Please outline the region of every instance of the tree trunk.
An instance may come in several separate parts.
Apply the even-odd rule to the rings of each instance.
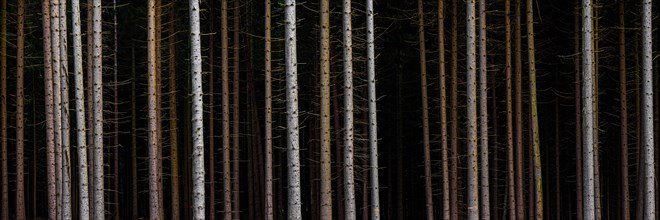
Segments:
[[[512,94],[512,70],[511,41],[510,0],[505,0],[505,55],[506,93],[507,130],[507,185],[507,195],[509,219],[513,220],[517,219],[517,202],[516,204],[517,193],[514,164],[514,150],[513,127],[513,117]]]
[[[479,66],[479,86],[478,84],[479,92],[479,124],[480,160],[480,184],[481,194],[480,198],[481,202],[480,214],[482,219],[490,219],[491,217],[490,211],[489,176],[489,169],[488,136],[489,135],[488,128],[488,86],[487,82],[488,78],[487,66],[486,29],[486,4],[485,0],[479,0],[478,12],[479,14],[479,40],[479,56],[478,60]]]
[[[57,212],[56,205],[57,201],[56,196],[55,154],[54,116],[53,76],[52,57],[50,15],[50,1],[42,1],[43,40],[44,50],[44,78],[45,98],[46,102],[45,106],[46,116],[46,127],[47,159],[47,184],[48,212],[48,219],[57,219]],[[2,117],[3,121],[7,117]],[[5,88],[4,84],[1,88]],[[2,106],[6,106],[3,102]]]
[[[367,22],[367,66],[369,110],[369,142],[370,162],[371,212],[371,219],[376,220],[380,220],[380,198],[379,194],[378,155],[377,116],[377,103],[376,88],[374,38],[375,33],[374,26],[374,17],[373,0],[367,0],[366,4]],[[330,171],[329,166],[330,152],[328,146],[328,171]],[[329,140],[329,126],[328,128],[328,144]],[[329,114],[329,106],[326,112]],[[329,116],[328,118],[328,126],[329,124]]]
[[[224,219],[232,219],[232,203],[231,166],[230,155],[231,151],[230,144],[230,133],[229,104],[229,89],[228,74],[229,70],[228,51],[228,45],[227,4],[227,0],[221,0],[221,34],[222,76],[222,117],[223,155],[223,191],[224,199],[223,197],[224,211]]]
[[[83,81],[82,44],[80,7],[79,0],[72,0],[73,24],[74,73],[76,106],[76,123],[78,151],[79,193],[79,219],[86,220],[90,218],[88,179],[87,146],[85,112],[85,102]]]
[[[582,109],[583,115],[583,157],[584,161],[583,168],[583,180],[584,190],[583,195],[584,199],[583,218],[587,220],[595,220],[595,212],[594,171],[594,144],[596,140],[594,140],[593,101],[594,96],[593,91],[593,76],[594,71],[593,60],[593,46],[592,41],[593,37],[592,12],[593,6],[591,0],[583,0],[583,25],[582,32],[583,50],[582,48],[583,59],[582,94],[583,92],[582,102],[584,106]]]
[[[272,187],[273,183],[273,151],[272,146],[273,142],[272,131],[272,81],[271,77],[272,73],[271,54],[271,0],[265,0],[265,47],[264,51],[265,65],[264,69],[265,75],[265,113],[265,153],[265,196],[265,220],[273,220],[274,216],[273,191]]]
[[[418,0],[418,24],[419,46],[421,85],[422,111],[422,119],[424,162],[425,199],[426,213],[427,219],[431,220],[434,218],[433,209],[433,198],[431,166],[429,133],[428,110],[428,102],[426,68],[426,56],[425,41],[423,1],[422,0]]]
[[[447,115],[446,106],[447,102],[446,91],[446,75],[445,52],[445,33],[444,22],[445,24],[444,0],[438,0],[438,17],[439,51],[438,49],[439,59],[440,93],[440,110],[441,142],[441,152],[442,174],[442,185],[443,207],[443,220],[449,220],[451,211],[450,194],[449,168],[448,163],[447,128]]]
[[[176,41],[175,18],[176,1],[172,1],[170,6],[169,41],[169,57],[168,61],[169,65],[169,101],[170,107],[169,111],[170,117],[170,141],[171,147],[170,151],[171,167],[171,186],[172,190],[171,205],[172,210],[171,217],[174,220],[180,219],[179,200],[179,175],[178,142],[178,133],[177,100],[177,84],[176,53]]]
[[[203,126],[203,108],[202,69],[201,40],[200,34],[199,13],[200,9],[198,0],[192,0],[189,5],[190,9],[191,47],[192,75],[193,115],[192,119],[193,125],[193,140],[194,144],[193,149],[193,192],[194,196],[193,205],[194,209],[193,214],[193,218],[198,220],[205,219],[205,202],[204,159]]]
[[[301,206],[301,195],[299,149],[299,132],[298,109],[297,61],[296,36],[296,0],[286,0],[285,3],[285,52],[286,86],[287,114],[287,126],[288,130],[287,141],[288,195],[288,219],[297,220],[302,219]]]
[[[240,219],[240,171],[240,154],[240,113],[240,56],[240,11],[240,0],[234,0],[234,15],[233,55],[233,62],[234,70],[232,82],[233,82],[233,95],[232,99],[233,104],[232,119],[233,129],[231,133],[233,134],[231,144],[232,142],[232,197],[233,219]]]
[[[25,10],[25,0],[18,0],[17,25],[17,46],[16,93],[16,219],[21,220],[26,219],[25,207],[24,176],[24,128],[25,124],[24,119],[24,59],[25,37],[24,32]],[[3,84],[3,90],[5,87]]]
[[[60,0],[51,0],[50,14],[51,16],[51,34],[52,48],[53,86],[54,108],[54,118],[55,150],[55,164],[56,186],[56,196],[57,202],[56,207],[58,219],[63,217],[62,208],[63,203],[62,198],[62,148],[62,112],[61,79],[61,58],[60,35],[61,28],[60,23],[60,12],[59,8],[60,4]]]
[[[88,129],[87,134],[87,140],[88,148],[88,157],[89,167],[88,171],[89,183],[89,202],[91,206],[90,209],[90,218],[94,220],[95,210],[94,211],[95,203],[95,188],[94,167],[95,169],[94,154],[95,149],[94,138],[95,127],[94,120],[94,98],[93,92],[94,88],[93,83],[93,32],[93,0],[88,0],[87,3],[87,70],[87,91],[86,89],[87,97],[87,125]]]
[[[354,145],[354,139],[353,104],[353,82],[352,47],[352,23],[351,0],[343,0],[343,24],[343,51],[344,83],[344,150],[343,154],[344,158],[343,164],[344,168],[344,189],[346,198],[345,207],[345,220],[356,220],[355,200],[354,169],[353,163]]]
[[[458,198],[460,193],[458,186],[458,137],[459,120],[458,115],[458,57],[458,42],[457,38],[458,32],[458,0],[452,0],[452,14],[451,21],[452,25],[451,36],[451,80],[450,84],[451,90],[450,110],[451,118],[451,124],[450,137],[451,141],[450,158],[450,192],[452,192],[450,195],[451,220],[458,220],[458,214],[459,202]]]
[[[157,118],[157,89],[158,89],[156,81],[157,76],[156,45],[156,18],[156,7],[155,0],[148,0],[148,7],[148,70],[148,121],[149,169],[149,200],[150,206],[149,213],[150,219],[161,219],[159,203],[160,196],[158,195],[159,189],[160,176],[158,170],[158,156],[157,154],[159,146],[158,133],[157,125],[160,118]]]
[[[621,191],[622,219],[630,219],[630,205],[629,188],[628,165],[628,121],[627,100],[626,57],[625,46],[626,42],[625,33],[625,5],[624,1],[620,1],[618,5],[619,7],[619,61],[620,109],[620,122],[621,156]]]
[[[534,213],[537,220],[543,219],[543,200],[541,164],[541,157],[539,132],[537,106],[536,77],[535,42],[534,41],[534,25],[533,12],[534,2],[531,0],[527,0],[526,6],[527,28],[528,57],[530,102],[531,126],[533,153],[533,166],[535,193],[535,204]]]
[[[653,219],[656,217],[655,208],[655,179],[654,158],[653,115],[653,93],[652,50],[652,0],[644,0],[642,3],[642,60],[642,88],[643,92],[642,103],[642,113],[644,120],[642,120],[642,144],[644,147],[644,183],[644,198],[645,202],[644,213],[644,219]]]
[[[477,95],[476,91],[477,87],[476,78],[477,67],[476,62],[476,28],[475,5],[475,0],[468,0],[466,13],[467,17],[466,25],[467,45],[466,53],[467,55],[467,60],[466,64],[467,68],[467,116],[467,173],[468,195],[467,200],[468,204],[468,208],[467,218],[471,220],[479,219],[479,209],[478,162],[478,147],[477,138],[478,134],[477,119]]]
[[[525,216],[525,208],[524,183],[523,179],[524,173],[523,166],[524,162],[523,149],[523,144],[522,99],[522,61],[521,16],[521,8],[522,0],[516,0],[515,13],[515,57],[515,122],[516,126],[515,135],[516,169],[516,193],[516,199],[517,205],[516,209],[518,218],[523,218]]]
[[[321,123],[321,167],[320,171],[321,209],[321,219],[332,219],[332,188],[331,151],[331,126],[330,121],[331,117],[330,108],[330,21],[329,0],[323,0],[320,4],[321,10],[320,20],[321,26],[321,50],[320,54],[321,64],[321,78],[320,82],[321,92]]]
[[[94,161],[95,195],[95,219],[100,220],[104,220],[104,195],[103,152],[103,105],[102,72],[102,17],[101,0],[93,0],[93,55],[94,101],[94,125],[94,137],[95,157]]]

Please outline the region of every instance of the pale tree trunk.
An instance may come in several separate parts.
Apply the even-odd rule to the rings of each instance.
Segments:
[[[485,0],[479,0],[478,5],[479,23],[478,21],[479,35],[478,63],[479,75],[479,83],[478,87],[479,93],[479,140],[480,159],[479,163],[480,169],[480,201],[480,213],[482,219],[490,219],[489,167],[488,148],[488,86],[487,82],[488,78],[487,66],[486,29],[486,4]]]
[[[344,174],[344,189],[346,198],[345,201],[345,220],[356,220],[355,199],[354,168],[353,164],[354,144],[354,139],[353,104],[353,82],[352,45],[351,0],[344,0],[342,8],[343,22],[343,56],[344,78],[344,150],[343,154],[344,158],[343,162]]]
[[[534,1],[530,0],[527,0],[526,8],[527,26],[527,34],[528,54],[530,103],[531,125],[533,153],[533,167],[535,192],[534,211],[536,220],[543,219],[543,200],[541,164],[541,157],[539,132],[537,106],[536,83],[536,70],[534,38],[534,24],[533,13]]]
[[[285,3],[285,52],[286,86],[287,114],[287,126],[288,130],[287,141],[287,146],[288,192],[288,219],[295,220],[302,219],[301,206],[301,195],[299,149],[299,131],[298,108],[297,62],[296,35],[296,0],[286,0]]]
[[[0,126],[1,132],[1,137],[2,171],[2,213],[1,220],[9,220],[9,197],[7,153],[7,118],[7,78],[7,63],[6,59],[7,49],[6,43],[7,39],[7,1],[2,1],[2,17],[1,32],[2,38],[0,44],[0,68],[1,92],[0,96],[1,102],[1,122]]]
[[[331,156],[331,126],[330,121],[331,117],[330,108],[330,21],[329,0],[322,0],[320,4],[321,9],[320,10],[321,16],[320,20],[321,26],[321,50],[320,54],[321,66],[321,78],[320,82],[321,92],[321,150],[320,188],[321,192],[321,219],[332,219],[332,185]]]
[[[161,219],[159,203],[158,201],[161,197],[158,195],[159,189],[160,176],[158,170],[158,151],[159,145],[157,124],[159,119],[157,116],[157,89],[156,79],[157,75],[156,52],[156,28],[156,11],[155,0],[148,0],[148,43],[147,47],[148,53],[148,114],[149,121],[148,123],[149,169],[149,217],[154,220]]]
[[[25,36],[24,34],[25,8],[25,0],[18,0],[18,10],[17,15],[18,19],[17,24],[17,49],[16,92],[16,171],[16,219],[22,220],[26,219],[24,198],[25,194],[24,189],[24,127],[25,124],[24,119],[24,51]],[[3,89],[5,88],[3,84]]]
[[[237,220],[240,219],[240,166],[239,162],[240,158],[240,147],[239,143],[240,137],[240,72],[240,53],[240,43],[239,39],[240,35],[240,0],[234,0],[233,41],[233,62],[234,70],[232,82],[233,82],[233,91],[232,98],[233,102],[232,121],[233,126],[231,134],[233,134],[231,143],[232,145],[232,207],[232,218]]]
[[[628,163],[628,118],[627,95],[626,58],[625,45],[625,5],[624,1],[620,1],[618,5],[619,7],[619,60],[620,100],[620,121],[621,129],[620,127],[621,151],[621,187],[622,219],[630,219],[630,207],[629,186]]]
[[[377,107],[376,84],[375,68],[374,27],[374,17],[373,0],[366,0],[367,26],[367,66],[369,110],[369,142],[370,162],[371,212],[371,220],[380,220],[380,201],[379,192],[378,163],[378,151],[377,120]],[[329,148],[328,147],[328,163],[330,157]],[[329,141],[329,135],[330,129],[328,129],[328,143]],[[328,171],[330,171],[329,164],[328,164]],[[325,111],[329,113],[329,105],[328,107],[328,111]],[[328,126],[329,124],[329,116],[328,118]]]
[[[62,207],[63,211],[62,216],[65,220],[72,218],[71,191],[71,176],[70,153],[70,139],[69,106],[68,83],[68,63],[67,24],[66,7],[67,3],[66,0],[61,0],[61,4],[59,8],[60,12],[60,37],[61,69],[60,73],[62,110],[62,180],[63,184],[62,189],[62,200],[63,202]]]
[[[431,166],[430,150],[428,112],[428,102],[426,68],[426,57],[425,40],[423,2],[422,0],[418,0],[418,24],[419,46],[420,63],[421,87],[422,109],[422,121],[424,162],[425,202],[427,219],[431,220],[434,218],[433,209],[433,198]]]
[[[478,134],[477,119],[477,95],[476,91],[477,87],[476,76],[477,69],[476,60],[476,33],[475,0],[468,0],[466,9],[467,21],[466,20],[467,47],[466,52],[467,56],[467,60],[466,64],[467,68],[467,128],[467,173],[467,178],[468,192],[467,201],[468,205],[467,209],[467,218],[471,220],[479,219],[479,206],[478,165],[478,142],[477,138]]]
[[[265,5],[265,47],[264,51],[265,65],[265,108],[265,153],[265,190],[265,220],[272,220],[274,216],[273,198],[272,181],[273,183],[272,164],[273,155],[272,148],[272,81],[271,77],[272,73],[271,54],[271,0],[266,0]]]
[[[82,46],[80,8],[79,0],[72,0],[73,38],[73,46],[75,93],[76,119],[78,161],[79,183],[79,218],[82,220],[86,220],[90,218],[88,180],[87,148],[85,120],[85,104],[83,80]]]
[[[593,6],[591,0],[583,0],[582,4],[583,12],[582,19],[583,17],[582,39],[583,47],[582,51],[583,59],[582,91],[583,95],[582,100],[584,107],[582,108],[583,124],[583,183],[584,187],[583,196],[584,205],[583,210],[583,218],[587,220],[595,220],[595,214],[594,169],[594,143],[595,145],[593,125],[594,126],[593,116],[594,112],[593,100],[594,96],[593,91],[593,76],[594,71],[593,58],[593,43],[592,45],[593,35],[592,12]]]
[[[507,194],[509,219],[513,220],[517,219],[516,195],[514,161],[515,160],[514,155],[513,128],[513,117],[512,94],[512,74],[511,39],[510,0],[505,0],[505,62],[506,92],[507,132],[507,169]]]
[[[438,49],[439,57],[438,67],[440,79],[440,110],[441,142],[442,184],[443,208],[443,220],[449,220],[450,218],[451,207],[450,202],[450,191],[448,159],[447,124],[447,116],[446,105],[447,101],[446,96],[446,75],[445,52],[445,36],[444,32],[445,30],[444,25],[445,21],[444,0],[438,0],[438,21],[439,51]]]
[[[221,0],[221,51],[222,61],[221,65],[222,71],[221,75],[222,81],[222,128],[223,150],[222,157],[223,155],[223,195],[224,215],[224,219],[232,219],[232,205],[231,198],[232,200],[231,169],[230,153],[231,155],[230,140],[229,101],[229,88],[228,76],[229,72],[228,53],[228,31],[227,0]]]
[[[93,19],[93,82],[94,87],[93,91],[94,105],[94,177],[95,188],[94,205],[94,219],[101,220],[105,219],[104,210],[105,205],[104,198],[103,147],[103,92],[102,73],[103,69],[102,62],[103,58],[102,51],[102,9],[101,0],[93,0],[93,7],[92,11]]]
[[[169,101],[170,107],[169,111],[170,117],[170,129],[171,147],[170,151],[171,167],[171,185],[172,189],[171,200],[171,218],[174,220],[180,219],[179,198],[179,170],[178,147],[178,140],[177,93],[177,86],[176,53],[176,42],[175,17],[176,1],[172,1],[170,6],[169,37],[169,56],[168,60],[169,66]]]
[[[56,194],[57,202],[56,207],[58,219],[62,217],[62,203],[63,205],[62,196],[62,111],[61,88],[61,63],[60,30],[61,32],[59,11],[60,1],[58,0],[51,0],[50,14],[51,16],[51,37],[53,81],[54,113],[54,123],[55,145],[55,164],[56,186]]]
[[[192,119],[193,125],[193,192],[193,219],[205,219],[205,203],[204,160],[203,124],[203,108],[202,69],[202,64],[199,16],[199,4],[198,0],[192,0],[189,5],[190,9],[191,47],[192,88],[193,108],[193,115]]]
[[[56,198],[56,186],[55,163],[55,156],[54,115],[53,75],[52,64],[52,57],[50,17],[50,1],[42,1],[43,42],[44,48],[44,78],[45,98],[46,102],[45,106],[46,116],[46,128],[47,158],[47,184],[48,212],[48,219],[57,219]]]
[[[644,147],[644,167],[644,188],[645,194],[644,215],[644,219],[653,219],[656,217],[655,208],[655,177],[654,160],[653,113],[653,81],[652,63],[653,59],[652,54],[652,0],[644,0],[642,8],[642,81],[643,98],[642,96],[642,113],[643,117],[642,124],[642,144]]]

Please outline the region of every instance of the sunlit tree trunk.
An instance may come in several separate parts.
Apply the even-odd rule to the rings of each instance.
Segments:
[[[271,77],[272,73],[271,54],[271,0],[266,0],[265,3],[265,45],[264,51],[265,93],[265,112],[264,110],[265,125],[265,178],[265,220],[272,220],[274,216],[273,191],[272,187],[273,181],[272,164],[273,160],[272,139],[272,81]]]
[[[487,62],[486,33],[486,4],[485,0],[479,0],[478,5],[479,22],[478,23],[479,33],[478,31],[479,39],[478,59],[479,79],[478,85],[479,95],[479,141],[480,159],[479,163],[480,169],[480,201],[480,213],[482,219],[490,219],[491,215],[490,215],[489,172],[488,134],[488,86],[487,82],[488,78]]]
[[[59,9],[60,13],[60,24],[59,22],[60,30],[60,53],[61,65],[60,70],[61,98],[62,106],[61,110],[62,116],[61,122],[62,126],[62,187],[62,210],[63,208],[62,219],[72,219],[71,190],[71,175],[70,152],[70,134],[69,111],[68,79],[68,63],[67,24],[66,7],[67,3],[66,0],[60,0],[60,5]]]
[[[511,39],[510,0],[505,0],[505,60],[506,94],[507,130],[507,166],[507,196],[508,204],[507,208],[509,215],[509,219],[513,220],[517,219],[516,194],[516,188],[514,164],[514,153],[513,130],[513,117],[512,94],[512,68]]]
[[[644,209],[644,219],[653,219],[656,217],[655,208],[655,179],[654,158],[653,115],[653,81],[652,63],[653,59],[652,54],[652,0],[644,0],[642,3],[642,86],[643,93],[642,102],[642,143],[645,156],[644,157],[644,190],[645,192],[644,197],[645,202]]]
[[[45,106],[46,116],[46,132],[47,154],[46,160],[47,166],[47,183],[48,217],[50,219],[56,219],[57,215],[56,202],[57,204],[56,193],[55,157],[54,115],[53,75],[52,58],[50,15],[50,1],[42,1],[42,20],[43,24],[44,66],[45,98],[46,102]]]
[[[156,95],[158,87],[156,81],[157,76],[156,47],[156,20],[156,9],[155,0],[148,0],[148,43],[147,47],[148,57],[148,121],[149,171],[149,201],[150,205],[149,212],[150,219],[156,220],[162,218],[159,211],[160,209],[158,200],[160,199],[158,192],[160,177],[158,170],[158,158],[157,154],[159,146],[157,125],[159,120],[157,117],[157,99]]]
[[[330,121],[331,117],[330,108],[330,21],[329,0],[322,0],[320,4],[321,42],[320,61],[321,81],[320,79],[321,95],[321,123],[321,147],[320,151],[321,155],[320,183],[321,197],[321,219],[332,219],[332,185],[331,154],[331,126]]]
[[[22,220],[26,219],[25,207],[24,176],[24,128],[25,124],[24,119],[24,61],[25,37],[24,33],[25,11],[25,0],[18,0],[17,23],[17,40],[16,83],[16,219]],[[3,89],[5,88],[3,84]]]
[[[582,53],[583,57],[582,74],[582,102],[584,106],[582,109],[583,123],[583,183],[584,187],[583,196],[584,203],[583,214],[583,218],[587,220],[592,220],[596,219],[595,213],[594,170],[594,143],[595,145],[593,125],[594,126],[593,116],[594,112],[593,100],[594,96],[593,91],[593,77],[594,77],[592,33],[593,33],[592,12],[593,6],[591,0],[583,0],[582,4],[583,12],[583,16],[582,41],[583,45]]]
[[[57,214],[58,218],[62,218],[62,203],[63,205],[62,196],[62,112],[61,79],[61,63],[60,30],[61,32],[59,11],[60,1],[58,0],[50,0],[51,8],[50,6],[51,24],[51,39],[53,80],[54,114],[54,124],[55,146],[55,165],[56,187],[56,197],[57,201],[56,206]]]
[[[90,218],[88,180],[87,146],[86,131],[85,102],[83,81],[82,44],[80,7],[79,0],[72,0],[73,38],[73,47],[74,69],[76,118],[77,142],[78,153],[79,191],[79,218],[85,220]]]
[[[618,5],[619,13],[619,63],[620,107],[620,121],[621,129],[620,127],[621,149],[621,191],[622,219],[630,219],[630,205],[629,188],[628,165],[628,124],[627,91],[626,62],[626,57],[625,46],[626,42],[625,33],[625,5],[624,1],[620,1]]]
[[[418,0],[418,27],[420,62],[421,87],[422,109],[422,127],[423,133],[424,171],[425,193],[425,202],[427,219],[431,220],[434,218],[433,209],[433,198],[431,166],[430,150],[428,112],[428,102],[426,68],[426,56],[425,41],[423,0]]]
[[[301,195],[299,149],[299,131],[298,108],[298,91],[297,76],[296,21],[296,0],[286,0],[284,5],[285,19],[285,60],[286,82],[287,118],[287,144],[288,192],[288,219],[295,220],[302,219],[301,206]]]
[[[95,194],[94,198],[95,214],[94,219],[100,220],[104,220],[104,196],[103,149],[103,108],[102,69],[102,15],[101,0],[93,0],[93,57],[94,111],[94,163]]]
[[[439,48],[438,52],[439,56],[439,63],[440,89],[440,110],[441,142],[442,183],[443,209],[443,220],[450,220],[451,205],[450,204],[450,190],[448,154],[447,129],[447,114],[446,79],[445,47],[445,30],[444,26],[445,21],[444,0],[438,0],[438,24]]]
[[[477,119],[477,95],[476,91],[477,87],[476,78],[477,69],[476,58],[476,31],[475,0],[468,0],[466,10],[467,18],[466,23],[467,47],[466,52],[467,56],[467,60],[466,64],[467,68],[467,119],[467,179],[468,190],[467,203],[467,218],[471,220],[479,219],[479,201],[478,197],[479,193],[478,178],[478,142],[477,138],[478,134]]]
[[[533,165],[535,197],[534,207],[535,219],[543,219],[543,192],[541,166],[541,159],[539,131],[537,107],[536,82],[536,67],[535,52],[533,8],[534,8],[534,1],[530,0],[527,0],[526,6],[527,30],[528,57],[530,102],[531,125],[533,153]]]
[[[378,151],[377,120],[377,104],[376,89],[375,62],[374,39],[374,17],[373,0],[366,0],[367,26],[367,66],[369,110],[369,142],[370,162],[371,212],[371,219],[376,220],[380,220],[380,201],[379,192],[378,163]],[[328,148],[328,162],[330,157]],[[330,171],[329,164],[328,165],[328,171]],[[327,111],[329,114],[329,105]],[[329,136],[329,128],[328,131],[328,140]],[[329,124],[329,116],[328,118],[328,126]]]
[[[193,108],[193,115],[192,119],[193,127],[193,193],[193,218],[200,220],[205,219],[205,203],[204,160],[203,123],[203,108],[202,69],[201,40],[200,34],[199,13],[200,9],[198,0],[192,0],[189,4],[190,9],[191,47],[192,88]]]
[[[355,200],[354,169],[353,163],[354,145],[354,139],[353,104],[353,82],[352,47],[352,11],[351,0],[344,0],[342,8],[343,22],[342,26],[343,28],[343,57],[344,79],[344,150],[343,154],[344,158],[343,162],[344,176],[344,189],[346,198],[345,207],[345,220],[356,220]]]

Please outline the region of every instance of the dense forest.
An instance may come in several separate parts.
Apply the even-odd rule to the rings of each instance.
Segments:
[[[243,0],[103,0],[2,0],[0,58],[1,169],[2,189],[0,219],[337,219],[344,220],[365,219],[654,219],[660,216],[657,177],[660,133],[660,64],[658,6],[651,0],[553,0],[447,0],[429,1],[367,0],[363,1]]]

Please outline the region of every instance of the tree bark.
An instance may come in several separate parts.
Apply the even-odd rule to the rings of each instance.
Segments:
[[[222,118],[223,154],[223,191],[224,219],[231,219],[232,215],[232,201],[231,169],[230,152],[231,154],[230,141],[229,96],[229,90],[228,73],[229,75],[228,45],[227,0],[221,0],[221,48],[222,62],[221,66],[222,70]]]
[[[468,0],[466,9],[467,19],[466,23],[467,45],[466,53],[467,57],[466,67],[467,67],[467,118],[467,152],[468,156],[467,163],[467,189],[468,193],[467,200],[468,204],[467,211],[467,218],[471,220],[480,219],[479,211],[478,161],[478,142],[477,138],[478,134],[477,119],[477,95],[476,91],[477,87],[476,78],[477,67],[476,60],[476,27],[475,4],[475,0]]]
[[[265,50],[264,48],[265,65],[264,69],[265,75],[265,110],[264,114],[265,122],[265,179],[265,220],[273,220],[274,216],[273,191],[272,187],[273,179],[273,170],[272,127],[272,81],[271,77],[272,73],[271,54],[271,0],[265,0]]]
[[[656,217],[655,208],[655,179],[654,158],[653,115],[653,68],[652,63],[653,59],[652,54],[652,0],[644,0],[642,3],[642,58],[642,88],[643,92],[642,103],[642,144],[644,147],[644,184],[645,198],[644,219],[653,219]]]
[[[193,174],[193,196],[194,194],[193,205],[194,209],[192,218],[200,220],[205,219],[205,207],[204,156],[203,129],[203,108],[202,69],[201,40],[200,34],[199,13],[200,9],[198,0],[192,0],[189,5],[190,9],[191,47],[192,75],[193,115],[192,119],[193,125]]]
[[[375,73],[375,62],[374,39],[374,17],[373,0],[366,0],[367,26],[367,66],[369,110],[369,142],[370,162],[371,212],[371,219],[376,220],[380,220],[380,198],[379,194],[378,157],[377,114],[376,78]],[[328,149],[328,162],[330,158],[329,149]],[[329,142],[329,129],[328,130],[328,144]],[[328,118],[328,126],[329,124],[329,116]],[[329,167],[328,163],[328,171],[330,171]],[[329,75],[329,68],[328,70],[328,77]],[[329,107],[327,111],[329,113]]]
[[[296,0],[286,0],[284,5],[285,19],[285,52],[286,86],[287,114],[287,126],[288,130],[287,141],[288,195],[288,219],[295,220],[302,219],[301,206],[301,196],[299,146],[299,132],[298,109],[298,96],[297,73],[296,24]]]
[[[214,86],[215,82],[214,77],[215,62],[214,49],[214,34],[210,34],[209,37],[209,82],[209,124],[208,122],[209,129],[209,180],[210,184],[209,185],[209,220],[215,220],[216,209],[215,198],[216,194],[215,167],[216,163],[215,158],[215,110],[214,112],[215,106],[214,102],[215,90]],[[209,19],[210,33],[214,33],[215,17],[214,15],[215,9],[214,5],[215,1],[209,1]]]
[[[148,59],[148,121],[149,169],[149,201],[150,205],[149,214],[151,220],[161,219],[159,203],[160,196],[158,195],[159,189],[160,176],[158,170],[158,151],[159,145],[157,124],[159,120],[157,116],[157,89],[158,89],[156,81],[157,76],[156,45],[156,16],[156,7],[155,0],[148,0],[148,7]]]
[[[423,0],[418,0],[418,24],[419,46],[420,64],[421,86],[422,110],[423,149],[424,155],[424,170],[425,192],[425,202],[427,219],[431,220],[434,219],[433,208],[433,197],[430,150],[428,112],[428,102],[426,68],[426,56],[425,41]]]
[[[343,56],[344,78],[344,155],[343,153],[344,159],[343,163],[344,169],[344,189],[346,198],[345,207],[345,220],[356,220],[355,200],[354,169],[353,163],[354,143],[353,100],[353,82],[352,47],[352,11],[351,0],[344,0],[342,8],[343,22]]]
[[[512,94],[512,70],[511,37],[510,0],[505,0],[505,60],[506,94],[507,130],[507,185],[507,194],[509,219],[513,220],[517,219],[516,184],[514,164],[514,150],[513,127],[513,117]]]
[[[170,129],[171,147],[170,151],[171,167],[171,184],[172,190],[171,205],[172,209],[171,218],[174,220],[180,219],[179,200],[180,200],[179,193],[179,173],[178,144],[178,127],[177,104],[177,84],[176,49],[175,11],[176,7],[176,1],[173,0],[170,4],[170,9],[169,38],[169,57],[168,61],[169,65],[169,98],[170,110],[169,108],[170,119],[169,123]]]
[[[62,218],[62,207],[63,203],[62,198],[62,148],[62,107],[61,84],[61,58],[60,35],[61,28],[60,23],[60,12],[59,8],[60,4],[60,0],[51,0],[50,14],[51,16],[51,37],[53,81],[54,113],[54,123],[55,145],[55,165],[56,187],[56,197],[57,201],[56,206],[57,214],[58,218]]]
[[[619,93],[620,97],[620,122],[621,156],[621,191],[622,219],[630,219],[630,201],[629,192],[628,157],[628,119],[627,96],[626,57],[625,46],[626,42],[625,33],[625,5],[624,1],[620,1],[618,5],[619,13],[619,81],[620,89]]]
[[[73,37],[74,79],[75,83],[76,113],[76,123],[78,151],[79,193],[79,218],[83,220],[89,219],[90,215],[88,181],[87,144],[85,113],[85,102],[83,81],[82,44],[80,7],[79,0],[72,0]]]
[[[93,0],[93,58],[94,104],[94,140],[94,145],[95,151],[94,156],[95,200],[95,219],[102,220],[104,219],[104,195],[103,152],[103,113],[102,64],[102,9],[101,0]]]
[[[234,12],[233,49],[233,62],[234,70],[232,82],[233,82],[233,94],[232,98],[233,106],[232,119],[233,129],[231,133],[233,134],[231,144],[232,142],[232,199],[233,219],[240,219],[240,168],[240,154],[240,113],[240,56],[240,4],[240,0],[234,0]]]
[[[17,50],[16,89],[16,166],[16,219],[21,220],[26,219],[25,207],[24,176],[24,128],[25,124],[24,117],[24,59],[25,37],[24,32],[25,10],[25,0],[18,0],[17,23]],[[6,88],[3,84],[3,89]]]
[[[56,196],[55,154],[54,115],[53,75],[52,58],[50,15],[50,1],[42,1],[43,42],[44,48],[44,83],[45,93],[46,129],[46,141],[47,155],[46,159],[47,167],[47,187],[48,209],[48,219],[57,219],[57,212],[56,205],[57,201]]]
[[[458,186],[458,137],[459,120],[458,115],[458,56],[458,42],[457,38],[458,32],[458,0],[452,0],[452,14],[451,21],[452,25],[451,36],[451,80],[450,84],[451,90],[450,111],[451,117],[450,144],[450,192],[452,192],[450,195],[451,220],[458,220],[458,214],[459,202],[458,198],[460,193]]]
[[[574,12],[574,50],[575,58],[574,56],[575,70],[575,114],[575,132],[576,136],[575,140],[576,156],[576,202],[577,220],[583,220],[583,180],[582,169],[583,165],[582,161],[582,128],[581,130],[582,122],[582,106],[581,101],[582,97],[581,92],[581,74],[580,51],[581,53],[580,40],[581,33],[580,26],[580,3],[576,2]]]
[[[531,140],[533,148],[533,166],[535,193],[535,203],[534,213],[537,220],[543,219],[543,192],[541,166],[541,156],[537,108],[536,81],[536,69],[535,50],[533,9],[534,5],[534,1],[530,0],[527,0],[526,6],[527,28],[527,32],[529,80],[531,125],[532,140]]]
[[[591,0],[583,0],[583,17],[582,40],[583,44],[582,55],[583,53],[582,91],[583,95],[582,100],[584,107],[582,108],[583,124],[583,181],[584,189],[583,196],[584,203],[583,214],[583,218],[587,220],[592,220],[596,219],[595,213],[594,170],[594,143],[595,145],[593,125],[594,126],[593,116],[594,112],[593,100],[594,96],[593,85],[594,69],[593,62],[593,46],[592,42],[593,38],[592,12],[593,6]]]
[[[446,75],[445,50],[445,21],[444,0],[438,0],[438,21],[439,51],[438,49],[439,58],[438,67],[440,79],[440,115],[441,137],[441,152],[442,174],[442,185],[443,207],[443,220],[450,220],[451,207],[450,198],[449,163],[448,162],[447,122],[447,118]]]
[[[516,189],[517,215],[518,218],[523,218],[525,216],[525,206],[524,183],[523,179],[524,173],[523,166],[524,162],[523,149],[523,143],[522,98],[522,61],[521,16],[521,10],[522,0],[516,0],[515,13],[515,26],[514,30],[515,40],[515,122],[516,126],[515,133],[516,170]]]
[[[478,9],[479,19],[479,52],[478,56],[479,70],[479,95],[479,126],[480,163],[480,185],[481,193],[480,197],[481,203],[480,213],[482,219],[490,219],[491,217],[490,211],[489,176],[489,163],[488,140],[489,133],[488,128],[488,86],[487,82],[488,78],[487,62],[486,29],[486,4],[485,0],[479,0]]]
[[[321,219],[332,219],[332,188],[331,151],[331,126],[330,121],[331,117],[330,108],[330,21],[329,0],[323,0],[320,4],[321,42],[320,62],[321,68],[320,86],[321,88],[321,136],[321,164],[320,175],[321,205],[320,214]]]

